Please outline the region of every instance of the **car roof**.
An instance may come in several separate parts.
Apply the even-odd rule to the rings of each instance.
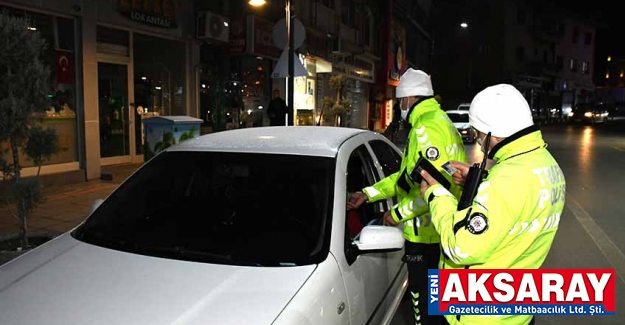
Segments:
[[[449,110],[447,111],[446,112],[446,113],[459,114],[469,114],[469,111],[467,110]]]
[[[182,142],[167,149],[167,151],[209,151],[232,152],[286,154],[316,156],[335,157],[341,144],[351,137],[372,131],[361,129],[341,127],[319,126],[277,126],[275,127],[265,127],[247,128],[223,131],[205,135]]]

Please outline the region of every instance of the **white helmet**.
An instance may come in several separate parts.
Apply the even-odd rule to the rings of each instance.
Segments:
[[[396,89],[396,98],[403,98],[413,96],[433,96],[433,90],[430,78],[428,74],[420,70],[416,70],[409,68],[400,78],[399,84]]]
[[[526,100],[523,96],[514,86],[507,84],[500,84],[488,87],[477,94],[472,101],[469,110],[469,122],[472,127],[481,132],[486,134],[490,131],[492,136],[504,138],[509,136],[534,124],[530,108]]]

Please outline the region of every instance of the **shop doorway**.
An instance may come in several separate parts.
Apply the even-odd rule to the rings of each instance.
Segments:
[[[134,157],[134,150],[130,149],[134,147],[134,136],[131,136],[130,128],[131,124],[131,113],[135,113],[133,109],[129,109],[129,75],[129,68],[127,64],[123,64],[104,62],[98,62],[98,98],[100,141],[100,147],[101,165],[111,165],[132,162]]]

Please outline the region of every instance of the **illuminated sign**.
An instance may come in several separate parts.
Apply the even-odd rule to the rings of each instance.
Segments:
[[[118,5],[118,11],[128,18],[132,20],[143,24],[155,26],[163,28],[173,29],[178,28],[177,19],[180,7],[180,0],[119,0]]]

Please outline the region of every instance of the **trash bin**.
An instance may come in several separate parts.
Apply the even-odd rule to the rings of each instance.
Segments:
[[[147,161],[159,152],[173,145],[194,137],[199,136],[200,126],[203,120],[187,116],[155,116],[142,120],[144,127],[144,160]]]

